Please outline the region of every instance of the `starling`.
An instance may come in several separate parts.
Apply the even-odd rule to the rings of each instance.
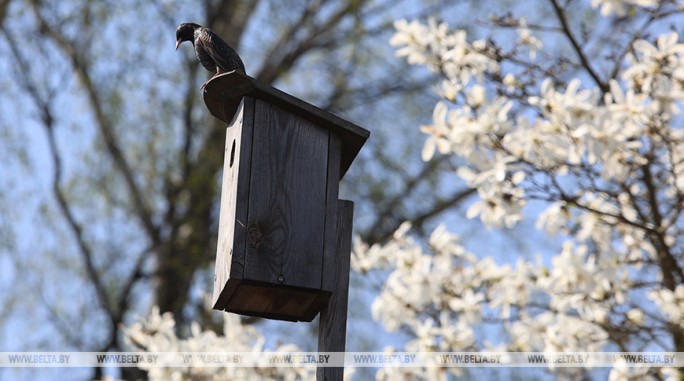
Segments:
[[[198,59],[205,68],[210,71],[215,72],[214,76],[222,73],[236,71],[243,74],[246,74],[243,62],[235,50],[210,29],[194,23],[181,23],[176,31],[176,43],[175,47],[176,51],[183,41],[190,41],[193,43],[195,52]],[[205,83],[202,88],[207,84]]]

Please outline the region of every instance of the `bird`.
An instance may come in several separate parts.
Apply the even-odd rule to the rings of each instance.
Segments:
[[[176,30],[176,43],[175,48],[177,51],[182,42],[189,41],[193,44],[196,56],[205,69],[215,73],[212,78],[219,74],[236,71],[242,74],[246,74],[244,65],[240,57],[236,51],[212,30],[195,23],[181,23]],[[200,87],[203,89],[208,81]]]

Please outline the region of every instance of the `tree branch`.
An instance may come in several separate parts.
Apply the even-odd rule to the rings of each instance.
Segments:
[[[561,8],[557,0],[549,0],[560,23],[564,34],[571,44],[582,65],[600,89],[605,93],[609,91],[609,86],[604,82],[593,68],[574,35],[568,23],[564,9]]]
[[[141,191],[135,181],[133,172],[121,149],[110,124],[106,117],[101,100],[86,65],[74,45],[48,23],[42,15],[38,5],[35,0],[31,2],[33,12],[39,24],[40,30],[46,33],[58,46],[71,62],[73,69],[85,90],[94,113],[98,128],[104,140],[107,150],[119,171],[122,175],[134,205],[134,211],[141,223],[147,235],[155,247],[161,242],[158,228],[153,222],[151,213],[143,198]]]
[[[392,216],[392,210],[387,208],[379,214],[381,217],[376,223],[374,227],[369,229],[369,233],[363,235],[362,239],[370,245],[388,240],[404,221],[410,220],[413,227],[418,228],[422,227],[428,220],[457,205],[471,195],[477,191],[473,188],[465,188],[454,192],[451,197],[434,202],[430,207],[419,213],[409,216],[405,215],[397,216]],[[389,217],[390,221],[382,216]]]
[[[349,1],[341,7],[320,25],[314,25],[306,36],[298,40],[294,38],[296,33],[302,30],[304,25],[313,24],[315,16],[321,5],[320,3],[311,1],[308,7],[301,15],[297,23],[293,23],[287,31],[281,35],[280,39],[264,57],[274,57],[265,62],[259,72],[255,77],[263,83],[271,84],[287,69],[293,67],[297,60],[307,52],[315,48],[327,46],[335,41],[335,37],[328,35],[341,21],[344,17],[357,10],[362,8],[366,0],[360,1]]]
[[[52,109],[49,100],[43,98],[35,85],[28,76],[27,71],[17,70],[20,82],[29,94],[40,114],[40,119],[47,135],[50,154],[53,164],[52,190],[62,214],[76,241],[80,254],[85,266],[87,276],[95,289],[97,299],[100,305],[108,314],[111,321],[112,317],[112,308],[105,287],[100,281],[97,270],[94,264],[92,252],[83,235],[83,229],[76,219],[60,186],[62,174],[62,163],[55,137],[54,118]],[[29,67],[28,60],[23,57],[14,38],[1,24],[1,30],[9,43],[10,49],[19,67]],[[116,323],[112,320],[112,326]]]
[[[659,209],[659,203],[657,197],[657,190],[653,181],[653,177],[649,163],[642,166],[642,180],[646,186],[647,194],[647,201],[653,217],[653,223],[655,227],[650,233],[652,237],[654,246],[657,250],[657,253],[661,262],[660,267],[662,272],[664,285],[671,290],[675,290],[677,283],[673,276],[678,275],[680,282],[684,282],[684,272],[673,256],[665,239],[662,221],[662,216]]]

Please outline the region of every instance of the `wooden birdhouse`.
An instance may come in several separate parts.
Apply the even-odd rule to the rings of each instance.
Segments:
[[[214,77],[205,87],[204,100],[212,114],[228,124],[226,139],[213,300],[213,308],[246,315],[293,321],[311,321],[325,306],[333,290],[336,271],[336,253],[338,246],[338,195],[339,183],[369,135],[368,131],[305,102],[239,73],[229,73]]]

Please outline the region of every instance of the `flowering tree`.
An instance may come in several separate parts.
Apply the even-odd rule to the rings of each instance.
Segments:
[[[564,8],[572,6],[579,14],[584,3],[549,0],[549,11],[555,18],[536,23],[509,15],[491,18],[495,31],[485,39],[470,39],[464,30],[452,30],[444,23],[399,20],[391,43],[410,64],[423,65],[441,77],[432,124],[420,128],[428,136],[421,156],[426,162],[441,154],[452,159],[455,174],[477,191],[478,197],[466,213],[490,228],[511,228],[533,213],[523,212],[528,204],[542,205],[535,217],[538,230],[563,241],[561,251],[532,261],[521,260],[506,265],[470,254],[456,236],[440,225],[424,244],[413,237],[407,221],[384,246],[355,242],[353,268],[362,272],[384,269],[390,276],[372,307],[373,316],[392,332],[401,328],[414,336],[404,349],[410,351],[504,350],[511,351],[611,351],[649,350],[684,351],[684,134],[679,113],[684,96],[684,46],[676,32],[667,30],[668,23],[684,9],[674,1],[636,0],[592,0],[591,7],[604,18],[583,36]],[[611,370],[611,379],[682,376],[676,369],[629,369],[621,367]],[[381,380],[410,375],[427,379],[445,375],[443,369],[389,368],[378,373]],[[490,325],[503,326],[502,343],[487,343],[477,334]],[[583,369],[561,368],[555,371],[584,375]],[[603,24],[613,35],[595,35]],[[545,40],[563,45],[555,53]],[[593,47],[602,54],[593,56],[584,51]],[[555,54],[564,48],[572,54]]]
[[[192,324],[190,337],[182,339],[176,335],[174,318],[170,312],[160,314],[158,307],[154,307],[148,317],[124,329],[124,333],[127,343],[137,350],[153,352],[176,352],[191,353],[196,352],[233,353],[261,353],[299,352],[299,348],[291,344],[280,345],[272,352],[265,348],[265,338],[253,326],[241,324],[239,316],[234,314],[224,314],[223,335],[218,335],[212,330],[203,330],[196,322]],[[163,362],[152,364],[141,364],[140,368],[148,371],[148,380],[232,380],[236,379],[283,380],[314,379],[316,368],[300,366],[277,367],[267,364],[251,366],[205,367],[190,363],[186,366],[179,367],[175,363],[165,367]]]
[[[684,45],[675,31],[668,31],[668,23],[684,12],[678,2],[649,0],[593,0],[589,2],[547,0],[548,12],[554,17],[535,22],[509,14],[490,18],[491,34],[481,39],[469,38],[465,30],[450,30],[445,23],[397,20],[391,43],[410,64],[425,66],[441,78],[437,91],[442,99],[434,108],[432,124],[420,128],[427,136],[421,156],[426,162],[440,155],[453,163],[453,173],[478,192],[466,214],[492,229],[511,228],[533,214],[539,231],[563,242],[559,253],[544,253],[536,261],[520,260],[506,264],[470,253],[455,234],[441,224],[424,243],[412,235],[410,221],[402,225],[387,243],[370,245],[356,239],[351,266],[358,272],[384,271],[390,275],[372,306],[373,316],[389,331],[403,330],[413,336],[403,349],[407,351],[606,351],[662,350],[684,352],[684,137],[679,110],[684,99]],[[389,368],[378,371],[377,379],[439,379],[458,369],[428,368]],[[682,377],[680,369],[614,368],[611,379]],[[127,331],[128,338],[146,348],[166,336],[135,326]],[[215,336],[194,341],[244,345],[236,350],[249,350],[259,336],[239,335],[246,340],[219,339]],[[494,325],[503,329],[500,343],[487,343],[479,333]],[[574,13],[600,18],[591,26],[583,25],[566,11],[571,5]],[[243,329],[235,320],[225,330],[226,338]],[[560,368],[554,371],[586,376],[584,369]],[[194,337],[204,336],[197,328]]]

